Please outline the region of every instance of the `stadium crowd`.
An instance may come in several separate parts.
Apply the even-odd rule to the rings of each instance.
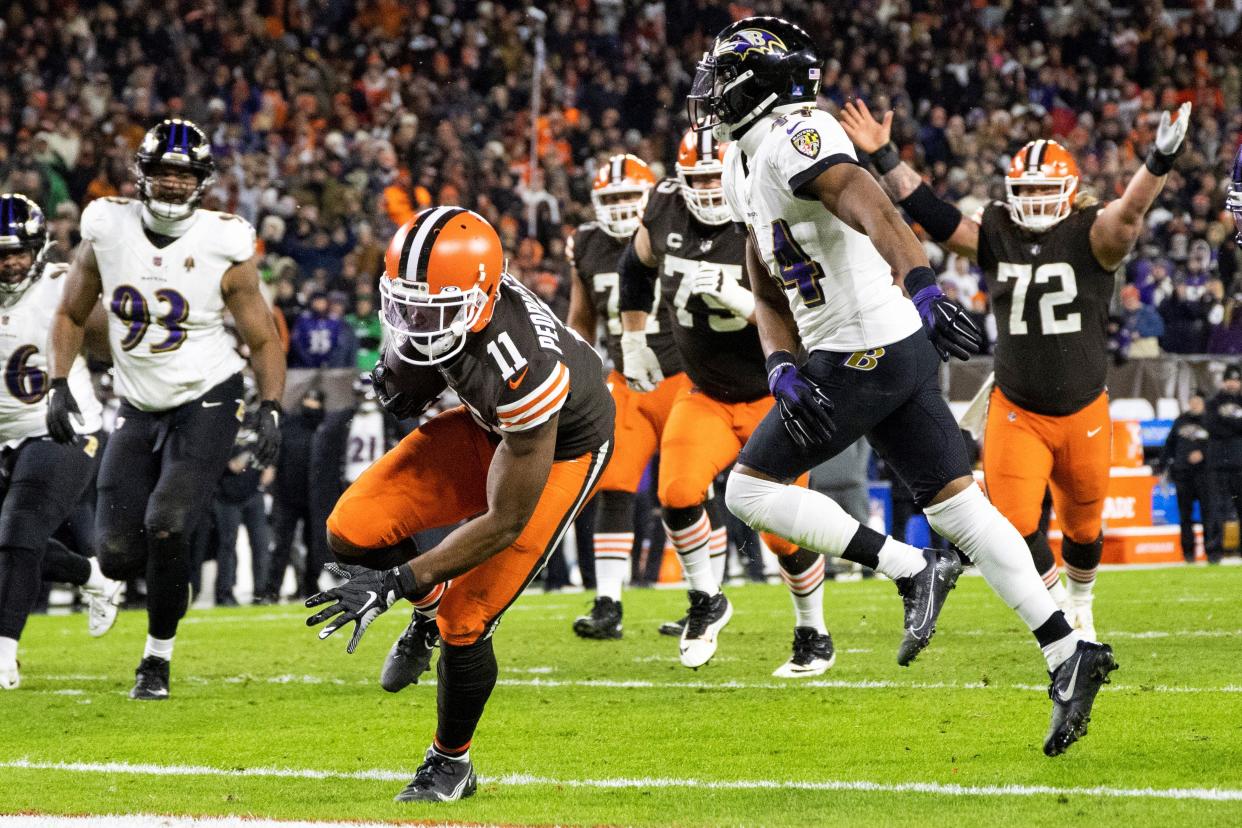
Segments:
[[[537,170],[528,165],[534,26],[523,4],[482,0],[339,0],[59,4],[39,0],[11,5],[0,23],[6,83],[0,86],[0,183],[35,196],[55,220],[55,236],[72,244],[80,208],[96,197],[132,192],[129,164],[146,127],[163,115],[188,117],[205,128],[222,165],[206,205],[239,213],[257,226],[264,252],[263,273],[290,334],[290,367],[371,367],[379,341],[374,290],[386,239],[417,210],[432,204],[461,204],[499,226],[513,272],[563,313],[569,296],[564,239],[589,216],[589,182],[599,160],[616,151],[632,151],[668,173],[685,120],[682,105],[695,59],[730,17],[776,12],[799,20],[823,43],[825,104],[834,109],[855,96],[896,113],[894,136],[904,155],[968,213],[1003,193],[1000,177],[1012,152],[1032,137],[1056,137],[1078,158],[1085,189],[1103,199],[1117,196],[1146,153],[1159,112],[1187,99],[1195,104],[1188,148],[1160,198],[1125,277],[1136,288],[1120,297],[1114,318],[1118,358],[1174,353],[1242,353],[1242,283],[1220,185],[1242,131],[1242,71],[1237,60],[1237,4],[1141,2],[1126,10],[1097,1],[1000,3],[873,0],[846,5],[782,0],[726,5],[701,0],[673,3],[602,0],[555,4],[548,13]],[[988,302],[975,269],[928,244],[934,262],[962,304],[986,319]]]

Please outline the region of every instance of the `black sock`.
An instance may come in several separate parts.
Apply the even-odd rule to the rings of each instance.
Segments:
[[[796,576],[805,572],[821,558],[820,554],[801,548],[791,555],[778,557],[778,564],[785,573],[791,576]]]
[[[856,563],[877,571],[880,563],[878,555],[885,542],[885,536],[871,529],[865,525],[860,524],[859,528],[842,553],[840,557],[846,560]]]
[[[663,520],[666,526],[675,533],[693,526],[698,521],[705,510],[704,505],[700,504],[684,508],[675,508],[667,507],[663,509]]]
[[[1039,627],[1033,631],[1040,646],[1045,647],[1068,636],[1073,632],[1062,611],[1057,610]]]
[[[152,637],[163,640],[175,637],[179,621],[186,613],[189,603],[189,545],[187,537],[179,533],[160,538],[149,533],[149,550],[146,573],[147,589],[148,634]]]
[[[40,554],[34,550],[11,546],[0,548],[0,637],[19,640],[29,614],[35,605],[41,588],[40,571]]]
[[[1094,541],[1084,544],[1073,541],[1067,536],[1063,538],[1062,547],[1062,555],[1067,567],[1094,572],[1099,565],[1102,555],[1103,537],[1101,533]]]
[[[1024,538],[1031,553],[1035,567],[1041,578],[1045,578],[1048,573],[1056,568],[1055,558],[1049,544],[1046,534],[1040,529]]]
[[[45,549],[42,567],[42,575],[44,580],[81,586],[88,582],[91,572],[90,559],[72,552],[59,541],[50,538]]]
[[[497,679],[498,671],[491,638],[487,638],[469,645],[459,646],[442,643],[438,669],[437,705],[438,717],[435,745],[437,751],[448,756],[461,756],[468,750],[476,728]]]

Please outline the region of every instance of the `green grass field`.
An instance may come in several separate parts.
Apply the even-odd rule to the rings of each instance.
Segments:
[[[457,804],[411,807],[390,801],[418,764],[434,728],[435,687],[423,685],[389,696],[376,683],[383,656],[409,616],[395,611],[375,622],[354,656],[344,654],[345,634],[319,642],[297,606],[192,612],[178,637],[170,702],[137,704],[126,699],[145,632],[144,616],[126,612],[106,639],[90,640],[83,617],[33,618],[22,644],[23,687],[0,697],[0,813],[241,815],[285,819],[455,822],[502,824],[737,825],[981,824],[1020,825],[1242,825],[1242,567],[1103,572],[1095,612],[1102,637],[1114,644],[1121,667],[1098,700],[1090,735],[1059,759],[1046,759],[1040,748],[1050,712],[1042,659],[1029,635],[978,577],[964,578],[949,600],[932,647],[909,669],[895,665],[901,605],[890,582],[827,584],[826,608],[839,656],[823,681],[799,684],[772,679],[770,673],[785,657],[793,620],[784,588],[758,585],[730,590],[737,611],[714,662],[694,673],[677,664],[675,641],[656,635],[656,622],[681,614],[681,592],[637,591],[626,595],[626,638],[620,642],[584,642],[573,637],[569,621],[586,606],[586,595],[531,595],[520,600],[496,633],[502,677],[474,743],[473,757],[482,779],[477,797]]]

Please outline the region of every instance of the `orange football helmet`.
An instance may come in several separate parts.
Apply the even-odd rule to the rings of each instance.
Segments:
[[[505,264],[501,241],[495,229],[477,213],[458,207],[437,207],[423,210],[396,232],[385,254],[385,272],[380,281],[381,321],[397,342],[396,354],[403,360],[416,365],[436,365],[453,357],[465,347],[466,334],[482,330],[491,320]],[[398,346],[407,341],[414,352]]]
[[[720,142],[713,136],[710,130],[698,132],[692,129],[686,133],[680,144],[675,169],[684,201],[697,220],[708,225],[721,225],[731,220],[731,212],[725,199],[723,186],[720,182],[723,171],[723,160],[728,144]]]
[[[1014,222],[1023,227],[1035,231],[1047,230],[1070,215],[1079,182],[1079,169],[1072,155],[1058,142],[1051,140],[1037,140],[1027,144],[1013,156],[1005,181],[1010,213]]]
[[[656,182],[654,175],[646,163],[633,154],[616,154],[600,167],[592,183],[591,199],[597,220],[604,232],[615,238],[627,239],[637,231],[650,191]]]

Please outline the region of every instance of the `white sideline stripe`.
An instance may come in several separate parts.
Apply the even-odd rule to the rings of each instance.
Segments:
[[[392,828],[393,823],[341,821],[289,821],[253,818],[248,816],[212,817],[192,817],[149,814],[115,814],[103,816],[0,816],[0,828],[62,828],[67,825],[76,828],[239,828],[345,828]]]
[[[1242,801],[1242,790],[1210,788],[1174,788],[1058,787],[1039,785],[964,785],[927,782],[881,783],[863,780],[714,780],[656,777],[585,779],[560,779],[524,774],[509,774],[496,777],[481,778],[481,782],[506,786],[550,786],[593,789],[685,789],[847,791],[879,793],[921,793],[950,796],[1070,796],[1218,801]],[[216,767],[120,763],[42,762],[21,759],[0,763],[0,768],[65,771],[69,772],[169,776],[268,777],[303,779],[333,779],[379,781],[405,781],[412,772],[377,769],[349,772],[267,767],[228,769]]]
[[[497,686],[536,688],[540,689],[591,688],[629,690],[663,690],[667,689],[708,690],[794,690],[801,688],[863,690],[1000,690],[1047,692],[1047,684],[979,682],[915,682],[884,680],[840,680],[814,679],[780,682],[752,682],[732,680],[710,681],[673,681],[596,679],[502,678],[497,681]],[[305,685],[372,686],[374,679],[347,680],[313,675],[281,675],[263,678],[252,676],[231,676],[220,678],[209,678],[198,676],[182,676],[177,681],[198,685],[215,683],[232,684],[282,684]],[[1166,694],[1242,694],[1242,685],[1231,684],[1218,687],[1202,687],[1156,684],[1151,685],[1110,683],[1101,688],[1101,692],[1136,692]],[[45,675],[37,678],[50,682],[129,682],[126,678],[118,676],[90,675]],[[421,681],[419,686],[435,687],[436,679]],[[31,690],[26,692],[59,694],[59,691]]]

